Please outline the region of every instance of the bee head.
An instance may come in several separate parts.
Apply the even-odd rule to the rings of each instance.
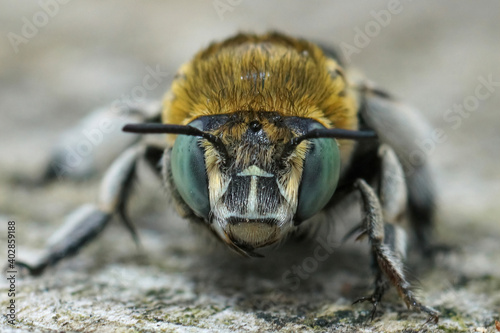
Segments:
[[[280,241],[299,224],[319,212],[328,202],[334,193],[339,177],[341,163],[339,149],[335,138],[373,136],[372,131],[368,133],[325,128],[313,119],[297,117],[284,117],[274,112],[251,112],[247,111],[224,115],[201,116],[186,126],[153,124],[158,127],[158,134],[163,126],[163,133],[184,134],[177,137],[171,151],[169,170],[169,180],[185,204],[199,217],[205,221],[218,237],[236,251],[246,255],[255,255],[254,250]]]

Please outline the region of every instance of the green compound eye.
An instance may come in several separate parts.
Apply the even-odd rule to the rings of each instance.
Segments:
[[[298,204],[296,215],[296,221],[301,222],[311,217],[320,211],[328,202],[331,198],[337,186],[340,172],[340,152],[336,140],[330,138],[310,139],[310,147],[305,158],[302,177],[299,191]],[[320,124],[315,124],[309,129],[324,128]]]
[[[202,138],[194,136],[180,135],[176,139],[171,154],[171,170],[174,184],[177,190],[184,201],[198,216],[208,219],[210,208],[208,189],[208,181],[206,171],[204,155],[204,150],[200,145]],[[198,128],[199,124],[195,121],[189,125]]]

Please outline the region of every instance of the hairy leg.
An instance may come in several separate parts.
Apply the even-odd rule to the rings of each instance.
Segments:
[[[395,287],[409,309],[426,312],[429,316],[429,321],[437,322],[439,313],[435,310],[422,304],[413,293],[403,271],[403,259],[405,255],[406,240],[404,232],[397,224],[404,215],[406,208],[406,187],[403,171],[395,154],[388,146],[382,145],[379,150],[379,155],[381,164],[378,188],[378,196],[375,190],[362,179],[356,181],[355,186],[361,194],[362,206],[365,217],[363,223],[357,228],[362,232],[358,238],[368,237],[376,265],[376,283],[375,292],[369,297],[362,298],[358,301],[370,301],[374,306],[372,318],[387,286],[386,280]]]
[[[31,265],[18,261],[19,265],[25,267],[33,275],[41,274],[46,268],[54,265],[62,259],[76,254],[80,249],[93,240],[105,229],[114,214],[117,213],[121,215],[125,224],[133,236],[137,241],[137,235],[133,226],[127,218],[124,210],[126,201],[130,192],[131,183],[135,173],[137,160],[144,155],[145,146],[137,145],[131,147],[121,154],[110,167],[106,173],[102,181],[97,205],[91,204],[83,205],[72,213],[67,217],[63,226],[48,245],[45,253],[39,261]]]

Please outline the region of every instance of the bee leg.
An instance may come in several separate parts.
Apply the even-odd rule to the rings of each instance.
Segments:
[[[415,170],[414,173],[407,177],[408,191],[408,206],[411,224],[415,232],[417,242],[424,256],[433,258],[436,253],[451,250],[448,246],[435,243],[433,239],[433,230],[435,215],[435,192],[431,177],[429,167],[426,165]]]
[[[405,174],[408,192],[408,209],[411,223],[415,233],[419,247],[426,254],[431,254],[435,248],[439,251],[439,246],[433,245],[432,233],[435,221],[435,191],[428,162],[428,154],[432,152],[435,143],[429,141],[432,136],[431,128],[423,121],[415,110],[408,106],[393,99],[386,93],[373,87],[362,85],[362,92],[364,96],[364,106],[361,110],[361,117],[363,121],[376,131],[381,141],[390,145],[394,150],[404,170]],[[421,147],[429,145],[429,151],[423,151]]]
[[[129,194],[136,167],[136,162],[144,153],[144,146],[140,145],[135,145],[123,152],[108,169],[102,181],[97,205],[88,204],[83,206],[76,210],[67,217],[63,226],[49,242],[46,252],[39,261],[32,265],[17,261],[19,265],[26,268],[33,275],[39,275],[47,268],[54,265],[62,259],[74,255],[87,244],[93,240],[104,230],[114,213],[119,213],[122,217],[126,216],[124,212],[125,204]],[[135,240],[139,241],[134,227],[126,217],[124,223],[132,234]]]
[[[372,304],[373,308],[371,312],[370,319],[373,321],[375,317],[378,304],[380,303],[383,296],[388,287],[388,281],[383,278],[382,273],[380,269],[376,269],[375,290],[371,296],[362,297],[353,302],[353,305],[358,303],[365,302],[369,302]]]
[[[45,166],[44,171],[34,183],[42,184],[59,179],[69,179],[80,180],[88,178],[99,171],[105,170],[124,150],[138,142],[140,136],[122,132],[122,127],[128,123],[150,122],[158,120],[161,112],[161,104],[156,102],[142,102],[140,103],[123,103],[97,109],[84,118],[74,126],[62,133],[53,147],[48,161]]]
[[[406,205],[406,193],[405,180],[402,168],[394,152],[387,145],[382,145],[379,150],[379,154],[381,165],[378,190],[379,194],[362,179],[358,179],[355,184],[361,195],[365,217],[362,228],[362,232],[358,239],[367,236],[371,244],[377,273],[375,292],[369,297],[362,298],[358,301],[370,301],[373,305],[372,318],[379,302],[388,286],[388,281],[395,287],[409,309],[426,312],[430,316],[428,321],[437,322],[439,313],[435,310],[422,304],[416,297],[410,289],[410,285],[404,276],[402,260],[405,256],[406,241],[404,231],[395,224],[404,216]]]

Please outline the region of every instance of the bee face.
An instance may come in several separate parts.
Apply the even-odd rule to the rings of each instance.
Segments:
[[[163,122],[167,124],[189,125],[216,138],[219,143],[193,136],[168,137],[172,149],[170,163],[169,180],[182,202],[195,215],[205,221],[216,235],[231,247],[241,253],[251,254],[252,250],[279,241],[296,226],[322,209],[333,195],[341,169],[349,159],[353,143],[327,138],[303,141],[296,145],[290,145],[292,140],[315,129],[326,128],[357,129],[356,107],[353,96],[336,62],[325,57],[320,49],[313,44],[275,34],[261,36],[241,35],[212,46],[198,54],[194,60],[181,68],[164,102]]]
[[[340,167],[340,154],[336,141],[331,139],[320,139],[312,141],[305,141],[290,149],[289,142],[294,138],[322,125],[312,119],[295,117],[284,117],[275,112],[255,112],[243,111],[228,115],[206,116],[193,121],[190,125],[221,138],[224,146],[223,152],[209,142],[195,137],[179,137],[174,145],[171,158],[172,168],[172,179],[181,196],[194,212],[203,218],[223,241],[239,252],[250,254],[253,249],[272,244],[282,239],[298,224],[321,210],[331,197],[337,184]]]

